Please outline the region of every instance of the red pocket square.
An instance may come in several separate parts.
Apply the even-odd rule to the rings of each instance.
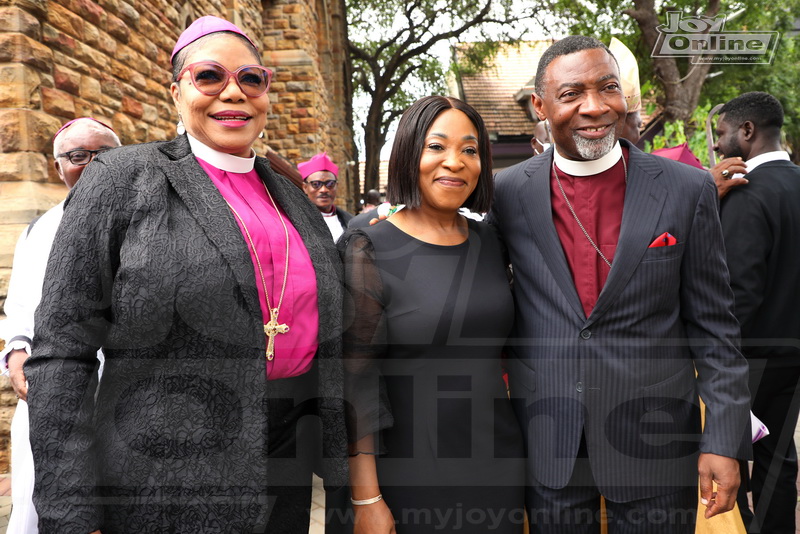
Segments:
[[[677,239],[669,233],[665,232],[659,236],[650,244],[648,248],[651,248],[676,245]]]

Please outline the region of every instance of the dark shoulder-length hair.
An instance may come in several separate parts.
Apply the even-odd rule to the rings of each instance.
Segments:
[[[402,114],[395,137],[389,162],[388,173],[387,200],[393,204],[402,204],[414,208],[420,206],[419,169],[426,136],[432,124],[441,113],[450,109],[457,109],[467,115],[478,133],[478,149],[481,166],[477,187],[467,199],[463,206],[475,212],[484,213],[490,210],[494,187],[491,166],[492,162],[491,147],[487,130],[480,114],[468,104],[456,98],[439,96],[428,96],[418,100]]]

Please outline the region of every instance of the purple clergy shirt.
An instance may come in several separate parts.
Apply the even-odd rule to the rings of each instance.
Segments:
[[[264,185],[255,169],[245,173],[235,173],[219,169],[197,157],[197,160],[228,203],[233,207],[244,222],[234,215],[252,259],[262,315],[266,324],[270,316],[261,271],[269,293],[269,304],[274,308],[278,306],[284,277],[286,246],[285,234],[278,213],[269,198]],[[315,271],[307,250],[299,234],[283,211],[278,208],[288,230],[289,240],[289,260],[285,291],[278,318],[278,323],[289,325],[289,332],[275,335],[275,355],[273,360],[266,362],[267,380],[297,376],[309,371],[318,346],[319,316],[317,302],[317,288]],[[245,225],[253,241],[257,254],[253,251],[245,229]]]
[[[587,232],[612,264],[620,233],[626,185],[623,163],[621,159],[608,170],[594,175],[584,176],[572,176],[555,167],[569,201]],[[586,237],[569,209],[559,188],[554,174],[551,169],[551,200],[554,223],[586,317],[591,314],[608,276],[610,269]],[[623,149],[623,158],[627,159],[627,150]]]

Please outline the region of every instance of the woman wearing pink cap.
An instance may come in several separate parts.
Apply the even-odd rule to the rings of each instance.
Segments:
[[[31,434],[37,477],[35,499],[41,533],[203,533],[308,532],[311,473],[318,449],[325,483],[336,488],[346,482],[346,441],[343,421],[341,351],[341,267],[327,227],[299,189],[272,171],[266,159],[255,156],[251,145],[265,128],[271,72],[262,66],[254,44],[239,28],[217,17],[201,17],[180,36],[172,55],[173,77],[171,91],[180,119],[176,140],[133,146],[99,156],[72,192],[54,246],[37,318],[37,338],[25,371],[30,383]],[[102,347],[107,365],[95,396],[95,353]]]

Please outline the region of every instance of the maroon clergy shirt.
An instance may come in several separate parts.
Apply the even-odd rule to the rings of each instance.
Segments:
[[[556,167],[564,192],[585,229],[606,257],[612,264],[618,242],[622,220],[626,183],[623,163],[621,158],[613,167],[598,174],[586,176],[575,176],[567,174]],[[550,184],[553,221],[586,317],[591,314],[608,276],[610,269],[587,239],[570,211],[560,190],[554,173],[551,168]],[[628,150],[623,147],[623,158],[628,161]]]

